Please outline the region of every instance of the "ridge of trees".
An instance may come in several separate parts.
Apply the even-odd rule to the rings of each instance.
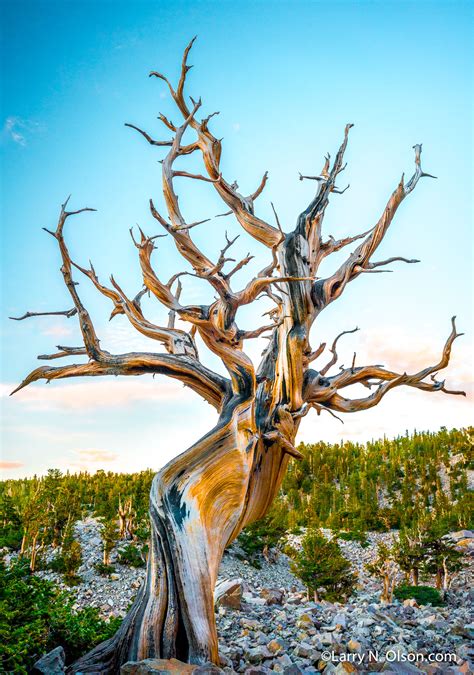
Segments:
[[[473,428],[447,430],[443,427],[437,432],[417,432],[390,440],[386,438],[362,444],[350,442],[301,444],[297,447],[303,458],[291,463],[279,494],[267,518],[246,528],[240,538],[246,547],[260,547],[255,538],[262,540],[262,548],[272,546],[276,535],[301,528],[327,528],[341,532],[343,537],[363,540],[363,532],[370,530],[386,531],[399,528],[404,538],[428,519],[434,518],[439,536],[453,529],[472,528],[473,496],[468,487],[468,469],[473,467]],[[48,544],[70,555],[71,531],[74,522],[88,515],[98,517],[104,524],[104,563],[119,536],[144,543],[148,536],[148,495],[154,473],[151,469],[132,474],[98,471],[94,473],[62,473],[57,469],[50,469],[45,476],[4,481],[0,483],[0,521],[2,525],[0,545],[16,550],[30,561],[30,568],[34,570],[39,557]]]

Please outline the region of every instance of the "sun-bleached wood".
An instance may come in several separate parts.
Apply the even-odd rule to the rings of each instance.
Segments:
[[[132,300],[113,278],[104,286],[91,264],[87,269],[71,261],[63,230],[70,217],[91,209],[67,212],[67,202],[62,206],[56,230],[48,231],[57,241],[62,259],[61,271],[74,308],[49,314],[77,315],[83,340],[83,347],[57,347],[58,352],[38,357],[44,360],[87,354],[86,363],[39,367],[29,374],[15,392],[35,381],[83,376],[161,374],[180,380],[216,408],[219,416],[215,427],[183,453],[169,462],[154,478],[150,498],[151,541],[146,580],[117,634],[71,666],[69,672],[117,673],[123,662],[151,657],[176,658],[193,663],[218,662],[218,648],[214,611],[213,592],[223,551],[246,525],[265,515],[277,493],[290,458],[301,457],[294,445],[300,421],[312,409],[333,415],[372,408],[393,388],[404,384],[424,391],[457,394],[435,378],[437,372],[448,365],[452,344],[458,336],[454,322],[439,362],[410,375],[389,370],[380,365],[359,366],[355,353],[350,367],[328,374],[338,361],[337,344],[343,333],[333,341],[328,362],[318,368],[310,367],[326,350],[325,342],[313,349],[310,343],[310,330],[321,311],[340,296],[348,284],[364,273],[375,273],[391,262],[417,263],[419,261],[398,256],[381,261],[371,260],[402,202],[425,174],[421,167],[421,145],[415,145],[415,174],[406,182],[402,176],[377,223],[365,232],[338,240],[322,236],[322,224],[330,196],[346,192],[335,185],[341,173],[351,125],[345,127],[343,141],[332,163],[327,154],[320,175],[299,177],[315,181],[315,194],[309,205],[298,215],[295,228],[285,233],[274,209],[276,227],[256,215],[255,202],[266,186],[267,172],[253,193],[245,197],[223,177],[220,165],[222,146],[208,128],[212,114],[198,121],[201,100],[187,102],[184,91],[192,42],[186,48],[176,89],[162,73],[149,74],[166,83],[183,121],[178,127],[161,114],[159,118],[173,138],[159,142],[135,125],[127,124],[152,145],[169,150],[162,161],[162,188],[167,217],[163,216],[150,198],[150,213],[191,268],[163,282],[151,260],[157,236],[133,236],[145,286]],[[217,260],[211,260],[193,241],[191,230],[207,221],[187,222],[181,212],[175,188],[175,177],[201,181],[216,190],[227,210],[221,216],[232,214],[246,233],[269,249],[269,264],[240,290],[233,288],[232,277],[253,259],[250,253],[239,262],[228,255],[235,240],[228,237]],[[91,319],[80,298],[72,270],[77,269],[112,303],[112,317],[122,313],[136,330],[164,346],[162,352],[113,354],[102,349]],[[274,302],[269,322],[248,332],[237,327],[238,308],[253,302],[263,294]],[[208,281],[217,297],[210,305],[185,305],[180,302],[182,278],[188,273]],[[140,300],[147,292],[169,310],[168,326],[157,326],[144,316]],[[358,241],[354,250],[330,276],[317,278],[322,259]],[[228,378],[213,372],[200,361],[195,335],[224,363]],[[244,351],[244,341],[265,334],[269,341],[257,368]],[[175,159],[197,152],[202,156],[205,174],[194,174],[174,168]],[[358,383],[372,391],[363,398],[346,398],[340,391]],[[195,133],[192,143],[182,144],[186,131]],[[175,326],[179,319],[192,326],[188,332]],[[37,315],[29,312],[17,320]]]

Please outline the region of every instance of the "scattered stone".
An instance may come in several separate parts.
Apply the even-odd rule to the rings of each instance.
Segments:
[[[347,673],[353,673],[358,671],[357,667],[353,664],[350,662],[345,662],[339,663],[335,669],[334,673],[338,675],[344,675]]]
[[[356,640],[352,639],[347,643],[347,646],[348,650],[352,653],[360,653],[361,651],[361,643]]]
[[[299,628],[304,629],[310,628],[314,626],[314,624],[313,620],[309,614],[305,613],[301,615],[300,615],[296,622],[296,626]]]
[[[356,670],[401,673],[422,672],[426,675],[462,675],[473,671],[474,652],[471,643],[474,631],[472,571],[474,567],[474,557],[465,548],[467,564],[455,578],[442,607],[419,606],[412,600],[380,605],[380,581],[366,575],[365,565],[373,559],[379,542],[390,544],[395,533],[368,533],[369,546],[363,548],[356,541],[340,541],[341,549],[360,579],[357,593],[345,604],[309,601],[301,582],[292,574],[288,558],[283,553],[271,563],[261,558],[261,569],[239,558],[235,543],[228,549],[221,564],[219,582],[216,588],[216,618],[219,640],[220,668],[214,665],[196,666],[152,659],[126,665],[121,672],[139,675],[162,673],[236,674],[259,675],[270,673],[342,675]],[[110,556],[115,570],[110,577],[100,576],[94,567],[102,558],[101,523],[94,518],[87,518],[75,525],[75,535],[81,545],[83,562],[78,572],[84,581],[70,590],[75,597],[75,607],[79,610],[87,606],[97,606],[103,619],[124,615],[145,578],[145,569],[125,566],[118,562],[117,550],[128,542],[120,542]],[[369,658],[371,649],[383,656],[390,648],[412,653],[455,653],[457,660],[448,664],[375,662]],[[322,653],[329,650],[337,655],[364,656],[363,665],[356,661],[324,662]],[[65,588],[62,576],[48,569],[37,573]],[[455,543],[474,539],[461,531],[453,534]],[[291,534],[288,541],[297,548],[299,539]],[[60,670],[34,671],[51,675],[65,672]],[[52,551],[45,551],[46,558],[56,554]]]
[[[407,662],[406,661],[402,663],[394,661],[395,662],[385,662],[380,672],[389,673],[397,675],[408,675],[422,672],[421,670],[412,664]]]
[[[295,648],[293,653],[297,656],[299,657],[306,658],[311,654],[312,650],[312,645],[308,644],[304,642],[300,642]]]
[[[33,672],[43,673],[46,675],[60,675],[65,672],[65,653],[62,646],[59,646],[54,649],[40,658],[39,660],[34,663]]]
[[[240,625],[244,628],[250,629],[252,630],[259,629],[261,626],[260,622],[257,620],[244,617],[240,620]]]
[[[268,650],[274,655],[278,654],[282,652],[284,647],[283,646],[281,642],[277,639],[272,639],[267,645]]]
[[[457,542],[464,539],[473,539],[474,537],[474,532],[470,530],[461,530],[459,531],[450,533],[448,536],[454,541]]]
[[[152,658],[137,662],[129,662],[123,665],[120,670],[120,675],[165,675],[172,674],[179,675],[192,674],[196,672],[197,666],[184,663],[174,658],[169,660],[161,659],[150,659]]]
[[[246,652],[246,656],[249,662],[253,664],[257,664],[260,663],[267,658],[269,658],[273,655],[265,645],[260,645],[250,649]]]
[[[272,605],[276,604],[281,605],[284,599],[284,592],[280,589],[270,589],[264,588],[260,593],[261,597],[266,600],[266,605]]]
[[[242,593],[242,579],[234,579],[232,580],[224,580],[217,584],[215,588],[214,597],[215,605],[235,609],[241,609]]]
[[[337,627],[344,628],[346,628],[347,623],[346,620],[346,615],[343,613],[338,613],[334,616],[333,620],[333,624]]]

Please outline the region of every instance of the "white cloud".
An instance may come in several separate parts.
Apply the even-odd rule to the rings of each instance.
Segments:
[[[76,454],[80,460],[95,463],[106,463],[111,462],[117,460],[118,454],[108,450],[94,449],[84,449],[75,451],[75,455]]]
[[[54,324],[46,328],[41,331],[43,335],[47,336],[51,336],[56,338],[68,337],[72,335],[74,331],[71,327],[58,324]]]
[[[119,454],[108,449],[84,449],[74,450],[71,456],[65,457],[57,463],[60,468],[64,470],[81,471],[87,471],[93,473],[107,466],[107,470],[119,470],[119,466],[116,463],[119,458]]]
[[[376,333],[362,330],[356,333],[342,337],[337,344],[338,362],[328,374],[336,374],[340,365],[349,366],[356,351],[356,365],[381,364],[388,370],[413,374],[427,367],[432,366],[439,362],[451,327],[448,322],[445,332],[440,336],[414,334],[400,326],[385,326],[378,328]],[[472,390],[471,365],[473,361],[472,345],[466,337],[460,337],[453,343],[449,365],[438,373],[437,379],[446,379],[448,388]],[[314,368],[320,368],[331,356],[328,349],[332,341],[328,341],[326,349],[315,363]]]
[[[31,120],[21,118],[17,116],[10,116],[6,118],[3,129],[3,135],[22,147],[26,147],[28,140],[28,136],[43,131],[44,127],[38,122]]]
[[[85,410],[106,407],[116,409],[139,403],[153,402],[191,401],[196,399],[195,394],[180,383],[162,378],[154,380],[150,377],[144,376],[140,378],[130,378],[72,383],[61,383],[51,382],[46,391],[41,383],[31,385],[15,394],[15,399],[19,405],[24,405],[31,409],[40,410],[60,409],[65,410]],[[16,385],[12,383],[5,383],[0,386],[1,398],[7,398]]]
[[[24,462],[20,461],[10,460],[12,461],[6,460],[1,460],[0,463],[0,470],[11,470],[23,467],[25,465]]]

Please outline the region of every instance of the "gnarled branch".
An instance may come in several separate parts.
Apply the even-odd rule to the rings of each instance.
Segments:
[[[64,316],[68,319],[77,314],[77,310],[74,306],[72,309],[60,311],[40,312],[32,312],[28,311],[23,315],[19,317],[8,317],[12,320],[21,321],[28,318],[40,316]]]
[[[257,189],[249,198],[245,199],[238,193],[236,188],[222,178],[220,168],[221,142],[213,136],[208,127],[208,118],[200,123],[194,117],[189,120],[189,124],[195,131],[198,137],[197,144],[202,153],[205,166],[209,176],[212,180],[213,184],[220,196],[245,230],[262,244],[271,247],[277,244],[280,240],[280,232],[268,223],[253,214],[253,201],[262,191],[266,181],[266,175]],[[167,78],[159,72],[154,71],[149,74],[166,82],[172,97],[182,114],[185,120],[189,119],[190,111],[184,97],[184,88],[187,74],[190,68],[187,63],[188,55],[194,41],[193,39],[185,50],[183,57],[180,80],[176,91]]]
[[[405,185],[403,176],[389,200],[379,221],[366,238],[332,276],[326,279],[315,281],[312,296],[317,312],[340,296],[348,283],[359,275],[385,263],[371,263],[370,259],[384,237],[400,204],[404,199],[414,188],[421,177],[430,175],[422,171],[420,161],[421,145],[414,146],[416,170],[411,179]],[[397,257],[390,260],[403,260],[407,262],[416,262],[403,258]]]
[[[156,374],[163,374],[181,381],[219,410],[225,400],[230,394],[230,385],[227,379],[213,372],[191,357],[149,353],[132,352],[124,354],[114,355],[105,352],[100,361],[92,361],[82,364],[72,364],[60,367],[42,366],[32,371],[11,394],[12,395],[33,382],[44,379],[48,382],[52,380],[86,376],[120,375],[133,376],[149,373]]]
[[[436,380],[435,373],[447,367],[450,359],[452,345],[456,339],[463,334],[456,331],[455,317],[452,317],[452,331],[447,339],[439,362],[410,375],[387,370],[380,365],[357,367],[342,369],[339,374],[326,378],[327,367],[318,372],[314,371],[307,371],[304,397],[307,402],[314,402],[340,412],[355,412],[373,407],[394,387],[404,385],[429,392],[441,391],[448,394],[465,396],[465,392],[460,390],[448,390],[445,386],[445,382]],[[339,390],[355,384],[362,384],[369,388],[376,385],[376,390],[370,396],[357,399],[349,399],[337,394]],[[336,363],[335,344],[333,344],[333,355],[332,364]],[[430,382],[425,381],[428,376],[432,376]]]

